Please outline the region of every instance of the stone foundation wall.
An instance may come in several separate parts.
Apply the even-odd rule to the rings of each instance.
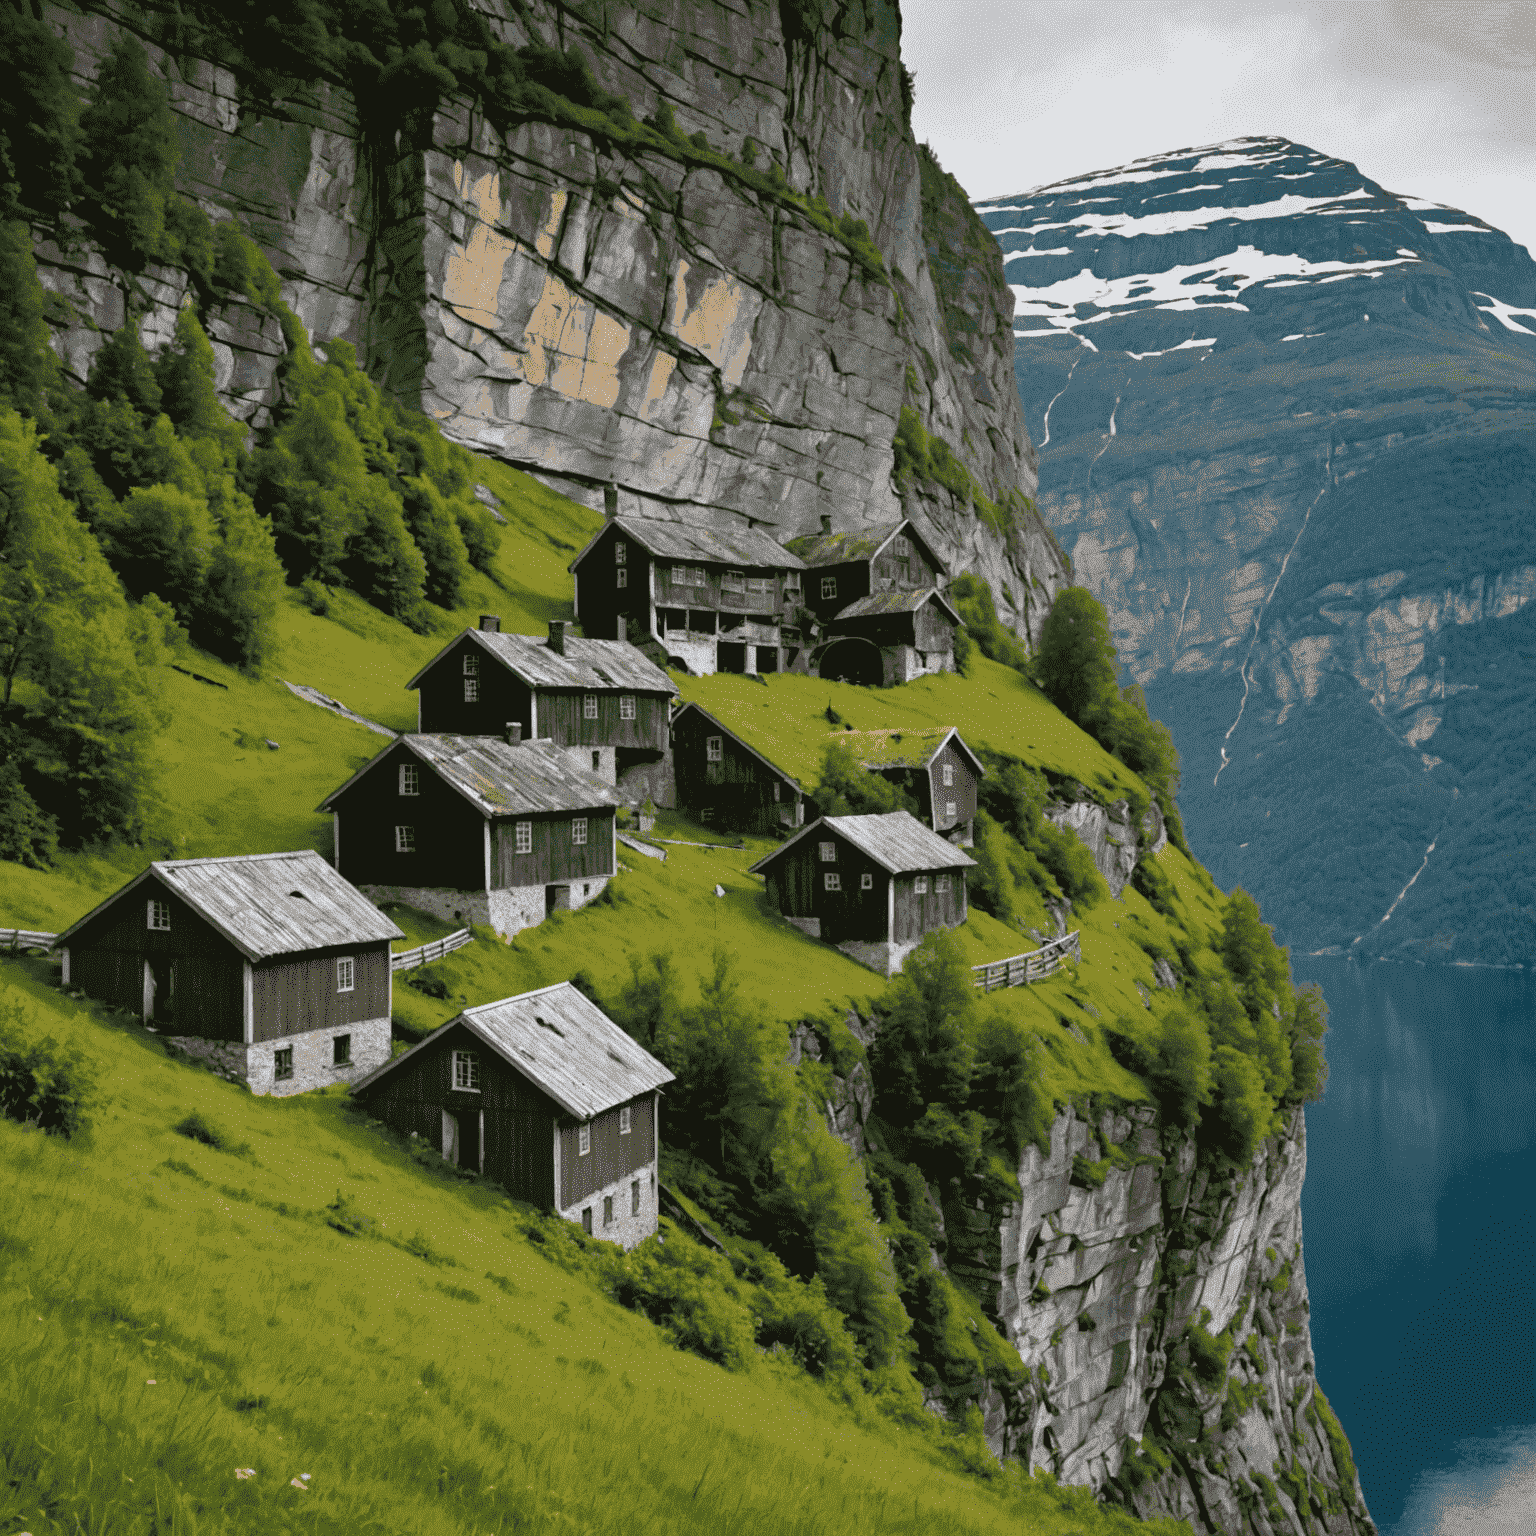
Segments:
[[[203,1061],[226,1080],[244,1082],[254,1094],[287,1096],[341,1083],[353,1083],[389,1060],[391,1047],[391,1020],[386,1017],[340,1027],[327,1027],[250,1044],[206,1040],[198,1037],[168,1037],[170,1043],[187,1055]],[[279,1081],[275,1077],[275,1052],[285,1049],[292,1049],[292,1076]],[[350,1036],[350,1060],[346,1066],[334,1065],[334,1039],[344,1035]]]
[[[916,942],[900,943],[892,941],[849,941],[835,946],[850,958],[888,978],[900,970],[906,957],[917,947]]]
[[[357,888],[376,905],[399,903],[427,913],[458,927],[473,923],[492,926],[487,892],[483,891],[379,885],[361,885]],[[542,918],[542,887],[540,917]]]
[[[594,1192],[588,1197],[559,1212],[562,1217],[579,1225],[583,1225],[583,1211],[590,1208],[592,1215],[592,1236],[618,1243],[626,1252],[657,1231],[658,1185],[656,1166],[653,1162]],[[630,1185],[637,1179],[640,1185],[640,1211],[638,1215],[631,1214],[632,1194]],[[603,1202],[605,1197],[613,1198],[614,1220],[606,1226],[603,1221]]]
[[[586,746],[577,745],[564,748],[563,753],[574,766],[585,772],[594,774],[611,786],[617,783],[616,761],[616,748],[612,746]],[[592,765],[594,753],[597,758],[597,766]]]
[[[358,889],[378,906],[393,902],[409,906],[458,925],[474,923],[489,927],[506,939],[543,921],[546,915],[546,887],[542,885],[481,891],[460,891],[447,889],[368,885]],[[558,884],[569,889],[569,898],[556,910],[576,910],[599,897],[612,876],[594,876]]]

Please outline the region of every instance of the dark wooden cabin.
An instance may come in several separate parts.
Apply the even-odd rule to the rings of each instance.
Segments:
[[[947,580],[947,570],[935,551],[910,520],[832,532],[830,516],[822,516],[821,533],[789,540],[786,547],[805,562],[804,601],[823,628],[857,600],[888,593],[916,593],[942,586]]]
[[[547,741],[567,752],[572,762],[618,786],[667,760],[670,701],[675,690],[669,676],[631,644],[610,640],[590,640],[571,635],[563,621],[550,621],[548,638],[502,632],[496,615],[482,615],[479,629],[465,629],[405,685],[418,691],[418,728],[422,733],[503,736],[508,722],[520,724],[524,741]],[[642,794],[654,790],[648,781]]]
[[[254,1093],[291,1094],[338,1081],[350,1082],[389,1058],[391,1000],[390,944],[402,931],[312,850],[283,853],[156,862],[60,935],[64,983],[141,1016],[146,1024],[247,1082]]]
[[[696,703],[684,704],[673,716],[673,758],[678,808],[703,823],[733,830],[767,832],[803,824],[803,798],[800,784]]]
[[[931,931],[964,923],[967,915],[966,871],[975,861],[903,810],[879,815],[821,817],[750,868],[764,876],[769,902],[805,933],[835,945],[852,958],[888,976],[899,970],[907,954]]]
[[[573,764],[568,754],[549,741],[522,741],[515,721],[508,729],[513,740],[445,734],[406,735],[395,739],[320,804],[334,816],[337,869],[378,901],[398,900],[454,921],[481,921],[508,936],[556,911],[577,908],[598,896],[615,871],[616,791],[599,776]]]
[[[720,671],[757,674],[789,670],[804,643],[792,620],[801,600],[801,560],[756,527],[719,528],[624,515],[611,518],[569,565],[576,583],[576,611],[586,631],[593,634],[622,634],[638,642],[653,641],[664,649],[669,661],[698,676]]]
[[[865,768],[901,786],[919,803],[919,815],[935,832],[964,848],[973,845],[979,778],[985,776],[985,766],[954,728],[937,727],[845,732],[834,739],[848,748]]]
[[[555,1211],[593,1234],[631,1247],[657,1230],[660,1091],[673,1076],[569,982],[466,1009],[408,1051],[357,1083],[352,1091],[377,1119],[440,1150],[444,1157],[502,1185],[514,1197]]]
[[[861,684],[893,686],[930,673],[955,671],[954,636],[962,621],[956,610],[936,588],[913,592],[887,592],[858,599],[840,611],[822,627],[822,641],[813,653],[812,666],[818,676],[847,679]]]

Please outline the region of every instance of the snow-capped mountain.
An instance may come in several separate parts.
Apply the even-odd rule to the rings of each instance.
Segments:
[[[1014,364],[1028,424],[1041,453],[1040,506],[1087,584],[1108,606],[1126,670],[1173,729],[1184,758],[1183,804],[1195,849],[1224,883],[1249,887],[1293,943],[1419,958],[1516,962],[1536,959],[1536,842],[1520,833],[1536,791],[1536,261],[1474,215],[1382,189],[1350,164],[1280,138],[1251,138],[1163,155],[976,206],[1001,244],[1016,303]]]

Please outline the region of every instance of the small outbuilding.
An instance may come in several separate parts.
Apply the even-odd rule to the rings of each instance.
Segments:
[[[131,1011],[191,1053],[207,1058],[258,1093],[291,1094],[337,1082],[352,1082],[390,1058],[392,987],[390,944],[402,931],[314,851],[156,862],[60,935],[64,984]]]
[[[976,862],[904,810],[884,814],[819,818],[750,869],[764,876],[769,900],[789,921],[809,935],[833,944],[857,961],[889,977],[900,969],[907,954],[932,930],[963,924],[968,913],[965,871]]]
[[[797,827],[803,824],[803,798],[801,784],[696,703],[689,702],[674,713],[672,725],[673,757],[679,809],[701,822],[733,830],[764,832]]]
[[[904,788],[920,805],[919,815],[935,832],[964,848],[973,845],[979,779],[986,775],[983,763],[955,728],[905,728],[846,732],[832,739],[850,749],[862,766]]]
[[[417,733],[396,738],[319,805],[333,814],[337,868],[377,902],[398,901],[454,922],[480,922],[508,937],[558,911],[578,908],[597,898],[617,869],[615,810],[619,795],[607,780],[572,763],[568,753],[549,741],[522,741],[520,725],[512,721],[506,738]]]
[[[861,598],[842,609],[822,628],[822,641],[812,654],[810,665],[818,676],[878,686],[894,686],[931,673],[955,671],[955,633],[963,620],[941,592],[932,588],[915,592],[892,591]]]
[[[579,1223],[587,1233],[632,1247],[657,1230],[660,1091],[674,1076],[568,981],[465,1010],[409,1050],[355,1085],[353,1092],[374,1116],[398,1131],[437,1147],[452,1162],[501,1184],[509,1193]]]

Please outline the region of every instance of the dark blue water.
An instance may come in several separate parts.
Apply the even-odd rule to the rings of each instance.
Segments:
[[[1321,982],[1330,1010],[1330,1078],[1325,1099],[1307,1110],[1309,1165],[1303,1200],[1306,1264],[1319,1380],[1350,1436],[1368,1505],[1385,1536],[1433,1536],[1437,1531],[1536,1530],[1536,979],[1528,972],[1416,967],[1304,958],[1293,961],[1297,981]]]

